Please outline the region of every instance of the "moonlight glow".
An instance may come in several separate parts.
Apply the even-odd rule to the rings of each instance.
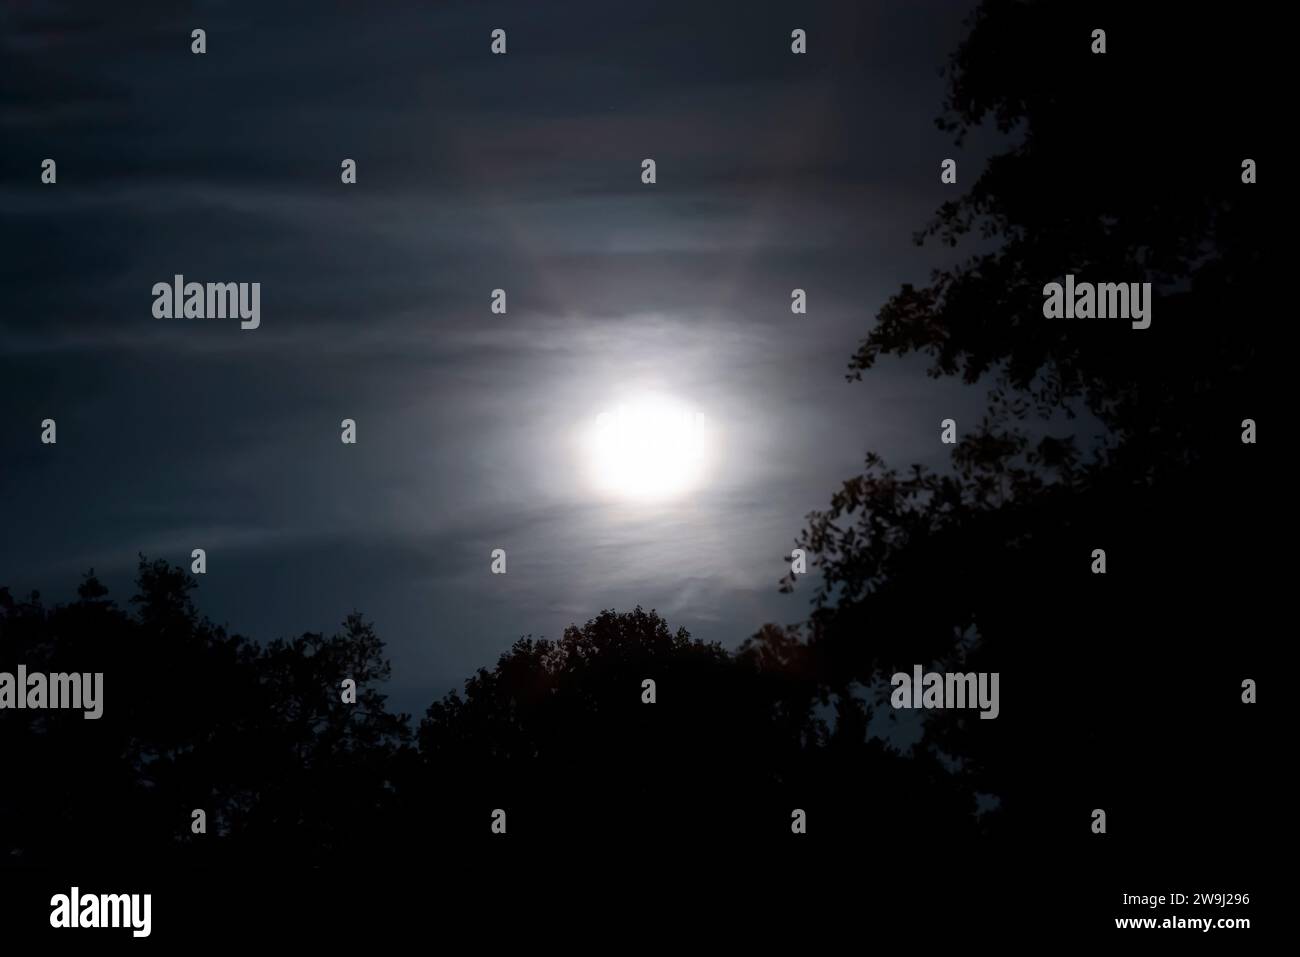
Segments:
[[[590,480],[597,490],[612,497],[642,501],[660,501],[675,498],[699,487],[705,476],[710,450],[710,433],[703,415],[676,401],[660,396],[643,396],[618,405],[597,415],[584,441]]]

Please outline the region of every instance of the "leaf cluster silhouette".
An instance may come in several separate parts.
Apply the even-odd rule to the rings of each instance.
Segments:
[[[1241,683],[1266,668],[1269,629],[1283,585],[1268,542],[1280,492],[1265,447],[1242,444],[1242,425],[1282,406],[1269,357],[1290,354],[1276,323],[1278,264],[1267,260],[1276,213],[1263,191],[1241,181],[1242,160],[1266,155],[1278,120],[1268,81],[1242,64],[1257,61],[1262,12],[1247,7],[1227,17],[1144,4],[986,1],[972,15],[967,36],[948,64],[949,94],[938,125],[960,143],[990,120],[1010,141],[942,207],[915,240],[973,249],[965,259],[893,294],[851,360],[847,377],[856,381],[890,356],[925,354],[932,374],[986,387],[988,400],[979,421],[962,421],[946,468],[897,468],[873,453],[809,521],[796,544],[814,555],[815,609],[805,633],[822,682],[832,687],[854,682],[880,690],[892,672],[914,666],[1000,672],[1004,699],[1000,719],[982,722],[956,711],[930,714],[919,749],[949,756],[970,789],[999,798],[981,824],[1006,838],[1087,841],[1090,810],[1109,807],[1148,848],[1236,848],[1258,840],[1263,826],[1240,787],[1270,767],[1267,721],[1241,703]],[[1080,281],[1153,283],[1153,327],[1136,331],[1124,320],[1048,320],[1042,315],[1043,287],[1071,272]],[[1098,26],[1109,31],[1108,53],[1091,54],[1089,36]],[[1092,575],[1093,549],[1106,550],[1107,574]]]

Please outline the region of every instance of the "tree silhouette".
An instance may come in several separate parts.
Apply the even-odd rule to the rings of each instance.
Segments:
[[[988,118],[1012,140],[915,239],[976,247],[968,259],[890,297],[849,365],[850,380],[866,375],[886,356],[920,352],[931,357],[931,375],[989,384],[983,421],[964,423],[948,470],[893,469],[876,454],[810,520],[799,541],[823,576],[815,591],[808,650],[830,687],[854,681],[882,690],[891,673],[918,664],[1001,673],[1004,702],[999,720],[975,721],[971,712],[933,712],[921,748],[954,759],[969,789],[1001,799],[983,826],[1009,837],[1087,841],[1090,809],[1113,807],[1126,835],[1166,848],[1238,847],[1260,836],[1236,783],[1268,766],[1263,720],[1240,702],[1241,681],[1262,667],[1268,596],[1281,582],[1265,556],[1271,471],[1241,436],[1242,420],[1274,405],[1263,360],[1276,340],[1269,298],[1276,274],[1264,264],[1271,208],[1256,187],[1241,183],[1241,164],[1275,121],[1256,77],[1240,69],[1259,33],[1250,14],[1209,22],[1198,12],[1172,19],[1153,5],[1032,3],[986,0],[948,66],[949,94],[939,125],[961,139]],[[1135,331],[1123,320],[1048,320],[1042,315],[1043,287],[1070,272],[1082,281],[1154,283],[1153,327]],[[1092,28],[1109,30],[1110,53],[1090,54]],[[1090,571],[1097,547],[1109,556],[1105,576]],[[1201,57],[1209,36],[1216,42],[1213,63]],[[1223,765],[1206,769],[1207,752]]]
[[[829,723],[819,709],[828,700],[806,659],[807,649],[782,630],[769,625],[745,642],[737,653],[691,639],[685,628],[672,633],[659,615],[638,608],[629,613],[604,612],[581,627],[571,626],[558,641],[522,639],[490,669],[467,680],[464,695],[452,694],[431,706],[419,730],[420,753],[429,777],[420,803],[434,807],[449,781],[457,783],[453,810],[434,817],[459,822],[437,832],[443,840],[468,820],[488,835],[486,809],[500,807],[532,829],[572,846],[575,841],[651,835],[749,841],[791,834],[792,810],[802,807],[812,820],[809,831],[840,839],[856,831],[872,831],[884,816],[892,822],[939,820],[938,827],[960,834],[973,823],[961,814],[961,795],[943,784],[943,770],[929,763],[919,766],[867,735],[865,705],[843,698],[841,720]],[[656,682],[657,701],[644,703],[642,681]],[[864,801],[864,788],[879,792]]]
[[[179,858],[200,864],[229,854],[290,853],[306,864],[370,839],[391,797],[387,776],[409,734],[405,716],[388,714],[376,685],[389,676],[382,645],[369,625],[354,614],[334,637],[310,634],[260,647],[199,617],[190,597],[197,582],[180,569],[141,557],[134,616],[118,608],[90,572],[70,605],[46,610],[37,594],[22,602],[0,589],[0,670],[13,672],[21,662],[31,672],[104,672],[103,717],[86,721],[79,710],[0,711],[0,748],[24,770],[23,787],[6,788],[0,798],[0,855],[10,864],[38,866],[76,860]],[[357,681],[357,704],[343,704],[340,691],[344,677]],[[190,832],[194,808],[207,812],[207,836]]]
[[[46,609],[36,594],[21,603],[0,590],[0,670],[105,672],[103,717],[87,722],[80,711],[34,710],[0,712],[0,745],[24,770],[24,787],[6,789],[0,809],[0,847],[7,865],[42,868],[120,860],[228,868],[264,859],[320,866],[352,854],[415,861],[450,844],[491,839],[489,813],[499,807],[507,812],[508,832],[568,846],[655,836],[748,842],[789,837],[794,809],[805,811],[812,840],[839,841],[854,834],[900,835],[922,828],[951,837],[970,835],[974,820],[970,798],[931,754],[912,759],[866,733],[874,708],[846,691],[832,700],[805,645],[787,630],[765,626],[733,652],[673,630],[654,611],[605,612],[556,640],[524,638],[455,693],[433,703],[413,736],[406,716],[388,713],[380,686],[390,675],[381,640],[358,614],[333,637],[310,633],[261,645],[211,625],[191,601],[196,579],[164,562],[141,559],[133,615],[117,607],[92,572],[72,604]],[[340,700],[344,678],[357,681],[356,704]],[[206,812],[207,834],[190,831],[195,808]]]

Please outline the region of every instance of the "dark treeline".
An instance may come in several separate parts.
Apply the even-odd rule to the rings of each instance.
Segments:
[[[508,833],[562,842],[694,835],[748,839],[788,835],[794,807],[843,837],[879,826],[960,835],[976,829],[972,797],[933,757],[908,757],[865,734],[866,707],[859,701],[830,698],[809,665],[806,646],[778,628],[766,627],[735,651],[694,640],[652,612],[605,613],[553,641],[525,638],[457,692],[433,703],[419,723],[387,711],[382,686],[390,671],[382,643],[367,622],[352,615],[339,633],[257,644],[206,622],[192,603],[195,578],[160,561],[143,561],[129,612],[110,600],[94,576],[85,577],[76,602],[51,608],[0,591],[0,672],[104,671],[103,715],[90,721],[78,710],[8,710],[0,714],[0,748],[21,777],[0,795],[0,850],[10,866],[53,866],[75,861],[160,860],[188,864],[240,863],[264,855],[310,865],[353,853],[405,855],[420,844],[490,839],[491,811],[506,810]],[[205,810],[207,834],[192,834],[192,810]],[[356,703],[344,703],[343,682],[357,681]],[[642,701],[647,676],[656,682],[654,705]]]

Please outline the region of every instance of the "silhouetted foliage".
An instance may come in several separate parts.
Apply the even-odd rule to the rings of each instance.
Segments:
[[[760,840],[789,835],[792,809],[804,808],[824,836],[842,838],[855,833],[938,817],[943,828],[958,834],[973,826],[973,807],[942,782],[942,768],[914,763],[866,734],[867,708],[845,697],[841,721],[826,721],[827,697],[804,658],[808,650],[779,628],[765,626],[733,655],[718,645],[694,641],[683,628],[672,634],[660,616],[639,608],[630,613],[607,611],[556,641],[521,639],[491,671],[482,670],[467,682],[464,695],[453,694],[431,706],[418,734],[433,793],[454,781],[463,789],[451,819],[487,822],[486,809],[500,807],[543,833],[565,842],[662,833],[671,837]],[[642,702],[642,680],[656,681],[657,702]]]
[[[36,595],[21,603],[0,589],[0,671],[104,672],[103,716],[89,721],[77,710],[0,711],[0,751],[22,769],[23,785],[0,791],[0,854],[9,864],[32,864],[177,854],[195,862],[220,853],[289,853],[308,863],[365,840],[390,800],[389,765],[410,735],[404,717],[388,714],[377,685],[389,676],[381,641],[359,616],[350,616],[340,635],[311,634],[261,647],[201,619],[190,598],[196,580],[165,562],[140,560],[134,616],[118,608],[90,572],[72,604],[46,609]],[[357,705],[343,704],[339,688],[345,676],[357,681]],[[208,835],[191,834],[191,810],[206,810]]]
[[[1240,681],[1259,671],[1268,614],[1256,599],[1281,585],[1264,552],[1270,472],[1257,447],[1241,444],[1241,422],[1276,407],[1264,361],[1277,328],[1270,298],[1278,274],[1264,265],[1274,208],[1257,188],[1241,183],[1241,160],[1262,150],[1275,119],[1256,75],[1238,68],[1259,35],[1258,19],[1182,8],[1175,18],[1161,5],[986,1],[948,67],[949,95],[940,127],[962,137],[990,118],[1010,141],[916,239],[975,244],[969,258],[891,296],[849,365],[850,380],[869,373],[884,356],[925,352],[933,374],[989,384],[984,420],[961,423],[949,470],[891,468],[875,453],[810,521],[799,542],[820,572],[808,634],[821,681],[832,688],[854,680],[886,694],[890,674],[917,665],[1001,673],[1002,716],[982,722],[971,712],[931,712],[921,750],[953,758],[968,789],[1000,798],[999,808],[981,819],[995,833],[1013,828],[1032,841],[1049,834],[1086,840],[1092,807],[1123,806],[1126,832],[1168,844],[1240,841],[1252,832],[1233,782],[1265,762],[1258,715],[1240,704]],[[1043,317],[1043,286],[1068,274],[1093,282],[1153,282],[1153,327],[1135,331],[1125,320],[1050,320]],[[1092,28],[1108,29],[1110,52],[1089,53]],[[1095,547],[1107,551],[1108,574],[1089,572]],[[1207,752],[1223,763],[1219,772],[1204,768]],[[1207,834],[1207,807],[1223,813]]]
[[[554,640],[526,638],[430,708],[413,737],[407,716],[388,713],[380,686],[390,675],[381,640],[359,615],[349,616],[340,633],[255,644],[201,618],[191,599],[196,579],[164,562],[141,559],[133,615],[118,608],[90,573],[73,604],[46,609],[36,594],[23,603],[0,590],[0,671],[104,671],[104,711],[97,721],[77,710],[0,711],[0,747],[23,772],[23,785],[0,794],[0,848],[8,865],[35,866],[119,859],[225,865],[263,858],[322,864],[353,852],[413,859],[450,842],[490,839],[490,811],[506,810],[508,832],[565,843],[661,835],[747,840],[789,836],[792,810],[803,808],[826,840],[902,821],[963,835],[973,827],[973,807],[936,761],[914,761],[866,734],[872,708],[847,693],[832,703],[802,645],[787,631],[767,625],[734,652],[674,631],[653,611],[607,612]],[[208,834],[191,834],[191,810],[205,810]],[[356,704],[340,700],[345,677],[357,681]],[[657,701],[643,702],[643,680],[655,681]]]

